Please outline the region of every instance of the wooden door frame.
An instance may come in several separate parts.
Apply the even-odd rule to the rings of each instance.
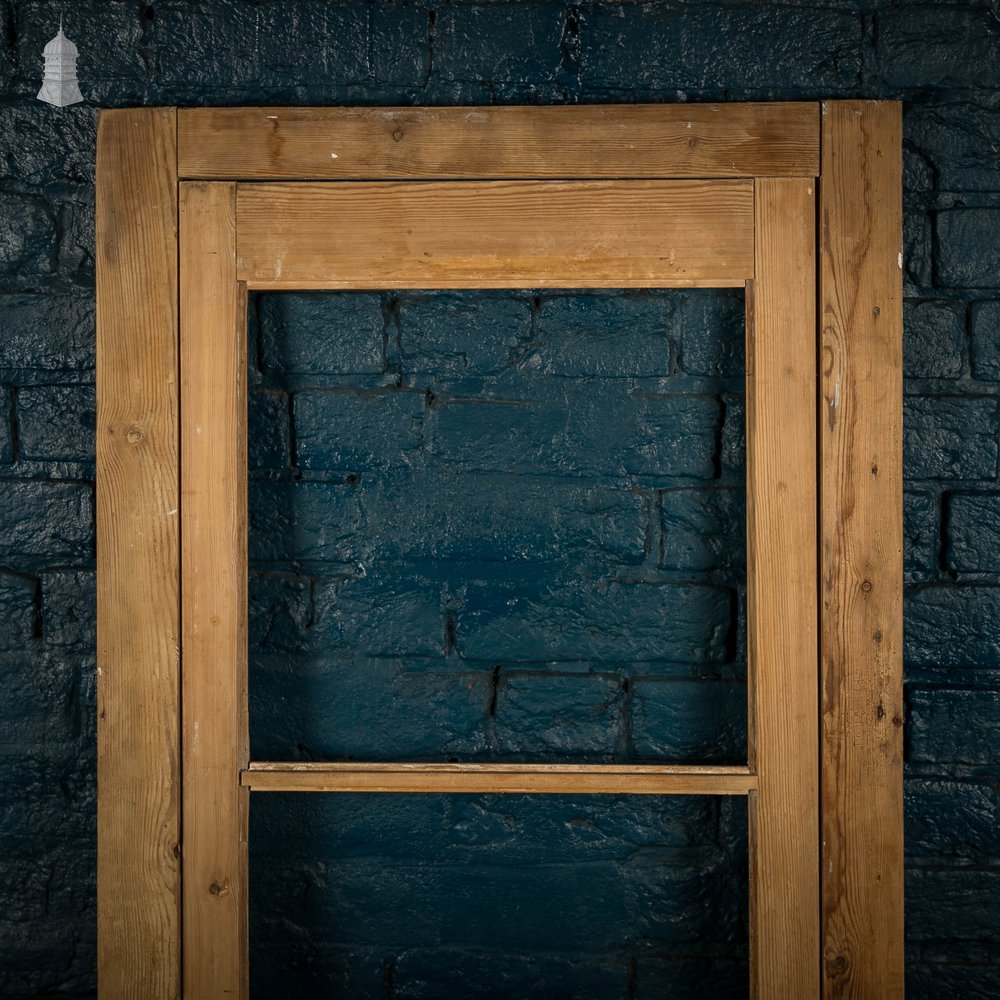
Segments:
[[[747,794],[751,819],[751,988],[756,997],[902,997],[901,115],[895,102],[408,109],[127,109],[101,113],[97,168],[98,430],[98,968],[101,999],[246,996],[246,804],[250,789]],[[246,736],[245,299],[253,287],[500,287],[510,272],[555,287],[682,287],[748,283],[748,558],[751,736],[747,767],[475,765],[299,765],[249,761]],[[549,256],[544,238],[503,232],[510,211],[526,229],[555,191],[584,209],[612,203],[681,220],[666,255],[653,244],[612,260],[612,213],[595,210],[587,225],[605,226],[584,260]],[[327,205],[363,234],[386,204],[409,219],[425,251],[407,272],[376,273],[374,260],[353,263],[308,223],[310,204]],[[440,211],[471,203],[496,240],[478,259],[476,245],[447,248],[425,227],[414,199],[433,196]],[[195,667],[213,661],[235,665],[222,683]],[[698,242],[704,228],[733,233],[732,246]],[[294,221],[275,245],[273,204]]]

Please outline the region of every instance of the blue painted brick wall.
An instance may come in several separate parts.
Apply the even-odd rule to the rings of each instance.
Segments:
[[[258,0],[81,0],[64,6],[67,32],[80,46],[85,105],[57,112],[36,102],[42,48],[62,7],[45,0],[0,0],[0,616],[0,676],[0,997],[91,996],[94,988],[93,163],[97,107],[142,104],[477,104],[890,97],[904,100],[908,996],[985,998],[1000,995],[998,872],[1000,681],[1000,250],[1000,16],[991,0],[692,3]],[[729,759],[739,747],[743,604],[739,553],[743,460],[739,300],[725,295],[544,295],[532,294],[261,296],[256,302],[250,442],[254,741],[260,755],[567,759]],[[324,978],[357,997],[535,996],[628,997],[744,995],[745,812],[738,803],[493,798],[343,799],[273,797],[254,807],[256,985],[261,995],[310,995]]]

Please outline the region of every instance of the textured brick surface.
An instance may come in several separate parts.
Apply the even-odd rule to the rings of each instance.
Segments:
[[[997,810],[1000,643],[1000,255],[1000,21],[990,0],[701,3],[319,2],[315,0],[82,0],[57,11],[45,0],[0,0],[0,681],[6,692],[0,717],[0,997],[94,996],[94,878],[93,173],[98,105],[545,103],[886,97],[904,99],[907,778],[908,997],[982,1000],[1000,995]],[[738,759],[745,741],[743,311],[738,292],[570,293],[532,290],[475,293],[357,292],[256,296],[251,313],[250,379],[252,724],[254,752],[262,757],[392,759]],[[255,996],[447,997],[720,998],[746,996],[745,803],[695,800],[272,797],[253,804]],[[61,12],[79,51],[85,104],[57,111],[37,102],[42,50]]]

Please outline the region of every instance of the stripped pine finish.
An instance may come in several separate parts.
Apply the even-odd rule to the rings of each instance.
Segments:
[[[681,794],[744,795],[758,785],[747,767],[716,767],[635,765],[480,764],[369,764],[253,762],[241,777],[244,785],[255,791],[478,793],[628,794]]]
[[[814,103],[753,104],[618,105],[553,107],[399,108],[243,108],[183,109],[179,112],[179,169],[181,178],[269,180],[369,180],[631,178],[724,178],[793,175],[815,177],[819,169],[819,106]]]
[[[238,778],[248,762],[247,697],[247,481],[246,414],[247,399],[246,296],[235,275],[235,187],[231,184],[184,184],[180,186],[181,308],[181,484],[183,512],[181,559],[183,646],[184,962],[185,998],[247,997],[247,852],[248,793]]]
[[[260,184],[238,186],[238,275],[252,288],[367,288],[628,287],[741,285],[753,272],[753,188],[748,181],[523,182]]]
[[[97,508],[98,975],[101,1000],[130,1000],[135,997],[176,998],[180,993],[180,892],[179,599],[176,114],[172,108],[102,111],[98,135],[96,209],[97,353]]]
[[[99,973],[101,999],[247,996],[246,834],[250,791],[474,792],[747,795],[751,827],[751,992],[756,998],[902,997],[900,228],[901,144],[899,104],[834,101],[816,104],[601,108],[306,109],[189,109],[157,109],[101,113],[97,186],[98,356]],[[247,742],[246,299],[247,288],[720,287],[745,285],[748,310],[748,618],[751,741],[747,766],[250,763]],[[821,228],[816,234],[814,179],[822,131]],[[820,365],[816,353],[816,242],[820,245]],[[183,825],[183,907],[178,869]]]
[[[902,299],[901,108],[896,102],[834,102],[823,106],[823,174],[820,197],[822,400],[820,418],[822,501],[822,783],[824,996],[831,998],[898,1000],[903,996],[903,864],[902,529]]]
[[[751,976],[753,996],[777,1000],[813,997],[819,988],[818,785],[817,715],[818,711],[816,492],[815,196],[813,180],[763,178],[756,182],[756,273],[748,298],[747,373],[748,622],[751,733],[750,764],[758,776],[758,789],[750,798],[751,850]]]

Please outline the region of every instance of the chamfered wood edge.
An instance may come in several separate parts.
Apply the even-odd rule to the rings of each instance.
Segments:
[[[96,437],[97,612],[97,870],[98,989],[101,1000],[173,1000],[180,995],[180,850],[178,381],[176,108],[101,110],[98,127],[96,177],[97,424]]]
[[[254,791],[445,793],[600,794],[626,794],[745,795],[757,786],[756,777],[744,766],[627,765],[394,763],[253,762],[241,774],[242,784]]]
[[[902,107],[896,101],[833,101],[823,104],[820,197],[820,293],[821,397],[819,402],[821,559],[822,765],[821,783],[823,966],[824,997],[862,996],[876,1000],[902,1000],[904,984],[903,916],[902,423]]]
[[[300,180],[306,179],[405,180],[629,178],[726,178],[764,176],[816,176],[819,170],[819,104],[815,102],[465,107],[190,108],[179,113],[179,170],[183,179]]]

